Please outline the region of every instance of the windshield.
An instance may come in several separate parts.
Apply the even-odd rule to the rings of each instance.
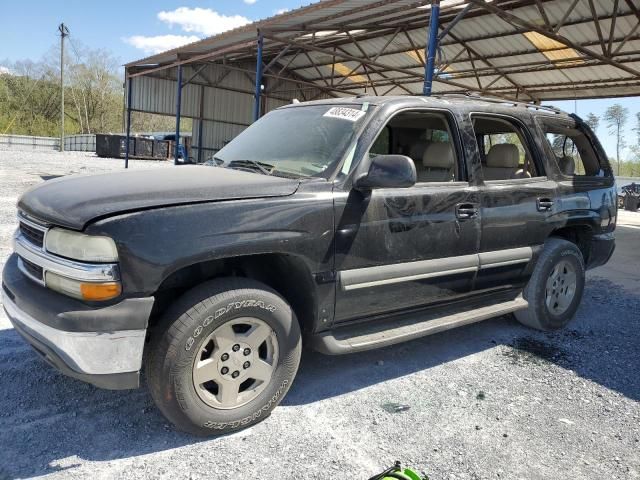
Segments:
[[[215,159],[224,167],[246,169],[260,173],[297,177],[328,176],[344,155],[351,142],[354,135],[362,124],[366,115],[359,105],[349,106],[315,105],[280,109],[271,112],[245,130],[215,155]]]

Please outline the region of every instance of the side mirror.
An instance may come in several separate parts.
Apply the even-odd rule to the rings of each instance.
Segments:
[[[414,162],[408,157],[403,155],[379,155],[371,158],[368,170],[356,176],[353,185],[355,189],[362,190],[368,190],[378,188],[406,188],[414,186],[416,182],[416,171]]]

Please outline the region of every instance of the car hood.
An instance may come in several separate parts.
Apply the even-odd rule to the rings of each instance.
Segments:
[[[214,167],[196,166],[180,166],[147,170],[126,171],[106,174],[73,176],[46,181],[23,194],[18,203],[18,208],[27,214],[49,223],[81,231],[91,221],[111,215],[153,208],[217,201],[292,195],[298,189],[299,180],[274,177],[256,173]]]

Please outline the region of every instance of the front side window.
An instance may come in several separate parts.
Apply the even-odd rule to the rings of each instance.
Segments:
[[[334,105],[313,105],[280,109],[270,112],[245,130],[216,154],[215,159],[222,167],[235,168],[282,176],[305,177],[328,177],[344,156],[351,143],[368,115],[359,105],[338,106]]]
[[[481,159],[483,177],[485,181],[521,179],[536,177],[541,175],[535,163],[528,143],[522,127],[509,119],[495,117],[473,116],[472,118],[474,131]]]
[[[584,176],[599,177],[606,176],[605,170],[601,164],[594,148],[584,132],[572,125],[559,122],[542,120],[542,127],[549,146],[554,155],[554,159],[562,173],[567,176]]]
[[[385,154],[398,154],[410,157],[415,162],[417,177],[417,183],[444,182],[452,182],[459,179],[459,173],[458,160],[447,117],[442,113],[418,111],[409,111],[400,113],[392,118],[378,136],[369,151],[370,156]]]

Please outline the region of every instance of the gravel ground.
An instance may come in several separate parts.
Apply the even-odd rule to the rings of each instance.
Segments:
[[[504,317],[389,348],[341,357],[328,357],[306,351],[295,383],[284,401],[265,422],[234,435],[204,440],[174,432],[155,408],[146,389],[116,392],[99,390],[56,373],[37,358],[0,315],[0,477],[99,478],[179,478],[318,479],[341,478],[365,479],[397,460],[430,474],[430,479],[640,479],[640,297],[605,279],[590,276],[581,308],[574,322],[564,332],[545,334],[531,331]],[[45,175],[117,169],[121,163],[78,155],[31,155],[25,163],[20,155],[0,153],[0,259],[7,257],[17,195]],[[640,229],[624,231],[638,244]],[[148,166],[146,162],[134,162],[133,167]]]

